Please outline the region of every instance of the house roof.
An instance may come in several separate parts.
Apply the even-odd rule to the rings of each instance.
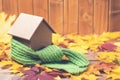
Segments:
[[[43,18],[43,17],[36,16],[28,14],[22,13],[18,16],[18,17],[15,22],[12,26],[8,33],[9,34],[13,35],[14,36],[28,40],[30,40],[32,36],[41,23],[44,22],[47,26],[52,32],[55,32],[50,26]]]

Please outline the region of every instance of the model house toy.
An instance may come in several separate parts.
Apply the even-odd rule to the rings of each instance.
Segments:
[[[55,32],[51,27],[44,19],[43,17],[36,16],[28,14],[22,13],[21,13],[16,20],[12,26],[8,33],[9,34],[13,36],[13,38],[26,45],[35,50],[37,50],[47,46],[51,44],[52,42],[52,33]]]

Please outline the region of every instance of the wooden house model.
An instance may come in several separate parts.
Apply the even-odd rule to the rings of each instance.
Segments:
[[[21,13],[16,20],[12,26],[8,33],[9,34],[13,36],[13,38],[26,45],[35,50],[37,50],[47,46],[51,44],[52,42],[52,34],[54,31],[49,24],[45,21],[43,17],[36,16],[28,14],[22,13]]]

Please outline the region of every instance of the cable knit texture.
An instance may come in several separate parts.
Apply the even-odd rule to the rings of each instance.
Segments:
[[[11,42],[11,55],[12,59],[20,63],[25,65],[28,64],[34,64],[39,63],[48,67],[51,68],[61,69],[66,71],[72,74],[78,74],[86,70],[88,65],[89,65],[89,62],[85,56],[81,53],[76,52],[71,50],[59,47],[55,45],[50,45],[42,49],[35,51],[29,47],[25,45],[14,39],[12,39]],[[62,57],[65,55],[68,59],[69,57],[69,60],[62,60]]]

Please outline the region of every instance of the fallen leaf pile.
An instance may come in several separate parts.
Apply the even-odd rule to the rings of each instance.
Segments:
[[[23,73],[26,75],[23,80],[56,80],[54,79],[58,80],[55,78],[59,76],[62,75],[62,73],[58,71],[52,71],[48,72],[43,69],[43,68],[35,66],[34,65],[31,69],[27,70],[26,69]]]
[[[91,63],[88,68],[88,70],[79,75],[75,76],[71,76],[71,80],[105,80],[109,79],[111,80],[120,79],[119,73],[117,73],[116,74],[113,70],[119,67],[120,67],[120,32],[106,32],[100,35],[92,34],[94,35],[87,35],[81,36],[83,35],[70,34],[63,36],[62,36],[59,34],[53,34],[53,42],[54,44],[62,47],[67,48],[74,50],[78,52],[82,52],[83,53],[87,56],[89,55],[88,59],[92,62],[92,60],[94,60],[94,63]],[[95,58],[93,59],[90,58],[90,57]],[[120,70],[118,71],[119,72],[120,72]],[[93,57],[94,56],[96,57]]]
[[[120,66],[115,67],[117,68],[112,69],[110,73],[108,73],[106,78],[109,79],[113,78],[111,79],[113,80],[120,80],[120,75],[119,77],[120,73]]]
[[[3,59],[1,60],[6,59],[10,59],[10,54],[9,56],[10,50],[10,39],[13,38],[9,35],[7,33],[11,26],[11,25],[15,19],[17,17],[14,15],[8,17],[8,15],[4,13],[0,13],[0,59]]]
[[[13,15],[8,16],[8,15],[4,13],[0,13],[0,53],[0,65],[1,69],[8,69],[11,73],[12,74],[18,74],[22,77],[24,77],[23,80],[62,80],[63,78],[67,78],[67,80],[120,80],[120,40],[120,32],[105,32],[100,35],[95,34],[91,35],[84,35],[70,34],[62,36],[63,35],[57,34],[53,34],[52,38],[53,42],[53,44],[61,47],[70,49],[75,51],[80,52],[87,56],[88,60],[90,60],[91,63],[86,71],[80,74],[74,75],[71,74],[61,70],[51,69],[48,68],[40,64],[32,65],[33,66],[27,65],[22,65],[14,61],[10,58],[10,39],[13,38],[9,35],[7,33],[10,28],[12,24],[15,19],[15,16]],[[65,56],[64,59],[67,59]]]
[[[71,49],[79,52],[88,53],[88,50],[95,51],[93,52],[98,52],[101,47],[102,51],[104,49],[109,49],[109,50],[113,48],[114,49],[118,43],[120,46],[120,32],[104,32],[103,34],[99,35],[94,34],[92,35],[87,35],[81,36],[83,35],[70,34],[63,36],[62,36],[59,34],[53,34],[53,43],[56,45],[58,45],[62,47]],[[106,43],[108,42],[114,42],[112,41],[117,41],[116,45],[113,44],[115,43],[111,44],[113,43]]]

